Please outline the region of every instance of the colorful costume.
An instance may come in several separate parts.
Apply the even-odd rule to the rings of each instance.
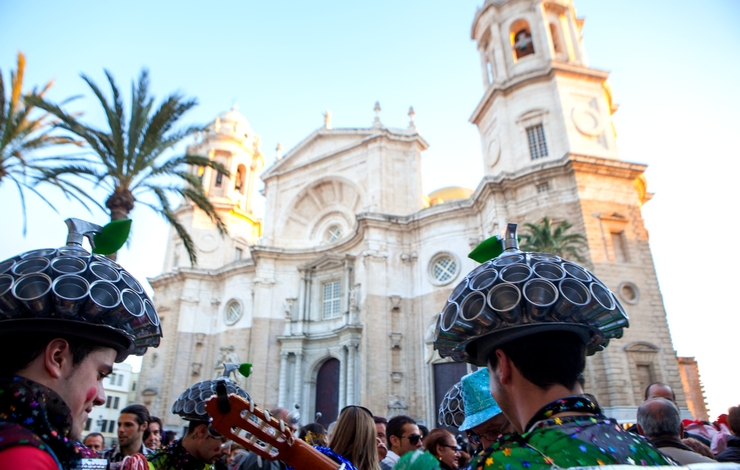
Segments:
[[[538,468],[608,465],[621,464],[648,466],[673,465],[674,464],[643,439],[622,429],[617,422],[604,416],[599,408],[584,397],[568,397],[551,403],[535,415],[527,426],[528,431],[521,435],[514,434],[501,436],[494,444],[476,457],[469,468],[479,470],[514,470],[525,469],[534,470]],[[593,413],[576,416],[569,416],[549,418],[555,414],[568,412]]]
[[[83,459],[97,459],[97,454],[76,442],[68,438],[72,425],[71,411],[55,391],[35,382],[21,377],[0,378],[0,469],[11,468],[73,469],[79,466]],[[19,460],[23,465],[15,465]]]
[[[179,440],[166,447],[159,449],[153,453],[148,455],[149,465],[150,469],[155,470],[212,470],[215,468],[213,464],[206,464],[196,459],[182,447],[181,440]]]

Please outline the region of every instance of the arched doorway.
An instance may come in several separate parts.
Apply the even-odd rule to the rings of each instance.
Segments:
[[[338,416],[339,396],[339,385],[340,363],[338,359],[332,358],[324,362],[318,371],[316,391],[316,398],[315,409],[317,413],[321,412],[321,417],[316,421],[326,428],[332,422],[336,420]]]

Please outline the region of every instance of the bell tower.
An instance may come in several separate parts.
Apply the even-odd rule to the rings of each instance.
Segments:
[[[261,221],[255,218],[253,212],[253,197],[257,190],[258,177],[264,166],[264,160],[260,149],[261,139],[254,132],[245,116],[238,111],[236,104],[231,110],[220,115],[196,136],[195,142],[187,148],[187,155],[205,156],[223,165],[230,172],[228,177],[210,168],[192,166],[188,171],[200,178],[205,194],[228,228],[229,236],[222,237],[213,223],[206,214],[187,204],[178,209],[178,218],[191,235],[198,250],[198,268],[217,268],[250,256],[248,246],[256,242],[261,234]],[[165,270],[189,265],[186,252],[173,232],[173,242],[165,262]]]
[[[560,159],[569,154],[612,159],[618,159],[615,136],[610,117],[616,110],[607,81],[608,72],[589,68],[581,33],[584,20],[577,18],[572,0],[488,0],[476,13],[471,33],[480,53],[484,94],[470,121],[478,126],[481,137],[485,175],[497,175],[503,172],[511,173],[532,166]]]
[[[607,72],[590,68],[581,36],[583,21],[577,18],[573,0],[486,0],[475,16],[471,32],[480,53],[484,94],[470,120],[478,126],[482,143],[484,171],[492,191],[490,199],[495,206],[489,219],[490,233],[507,221],[536,223],[547,217],[556,222],[567,221],[572,224],[574,233],[582,233],[588,241],[587,264],[620,300],[630,318],[630,326],[621,338],[611,340],[610,347],[587,360],[585,388],[595,394],[608,415],[624,421],[633,420],[648,383],[660,381],[671,385],[685,418],[689,416],[649,245],[641,208],[650,198],[644,175],[645,165],[620,160],[616,145],[616,136],[611,117],[617,108],[613,103]]]

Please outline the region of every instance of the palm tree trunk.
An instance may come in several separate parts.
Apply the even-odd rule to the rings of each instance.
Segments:
[[[129,218],[129,214],[134,207],[135,199],[132,193],[126,188],[116,187],[113,194],[106,200],[106,206],[110,211],[110,217],[111,221],[120,220],[124,220]],[[108,258],[115,261],[117,258],[117,253],[114,253],[107,255]]]

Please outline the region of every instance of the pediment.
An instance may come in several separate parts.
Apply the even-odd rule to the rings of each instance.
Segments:
[[[655,345],[648,342],[633,342],[624,347],[624,351],[635,353],[657,353],[660,349]]]
[[[353,261],[354,257],[350,255],[342,255],[330,254],[326,253],[300,266],[299,267],[299,271],[325,271],[342,268],[347,261]]]
[[[337,130],[319,129],[310,135],[278,161],[261,176],[264,181],[278,174],[282,174],[346,151],[364,143],[373,134],[371,129],[345,129]]]

